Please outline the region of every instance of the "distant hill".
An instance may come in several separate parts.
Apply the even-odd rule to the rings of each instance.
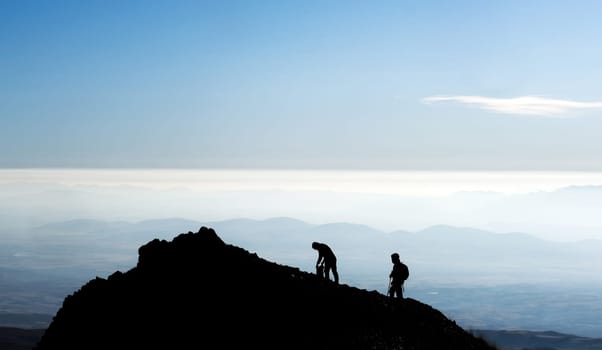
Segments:
[[[602,339],[575,336],[551,331],[545,332],[535,332],[519,330],[474,330],[473,334],[483,337],[503,350],[517,350],[540,349],[563,350],[598,350],[602,349]]]
[[[24,329],[9,327],[0,327],[0,350],[27,350],[32,349],[40,339],[45,329]]]
[[[237,246],[227,244],[211,229],[203,227],[196,233],[180,234],[171,241],[156,239],[140,247],[137,266],[124,273],[118,271],[108,277],[92,280],[67,297],[37,346],[37,350],[58,349],[138,349],[153,348],[176,349],[201,348],[242,349],[454,349],[494,349],[483,340],[466,331],[437,310],[414,299],[392,300],[379,293],[319,279],[314,274],[266,260]]]

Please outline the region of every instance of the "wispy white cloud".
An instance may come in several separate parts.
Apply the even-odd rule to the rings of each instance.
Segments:
[[[602,109],[602,102],[598,101],[592,102],[585,102],[566,100],[545,98],[534,96],[523,96],[512,98],[497,98],[478,96],[432,96],[421,99],[423,103],[431,103],[447,101],[451,101],[466,104],[473,105],[479,108],[500,113],[520,115],[529,115],[551,117],[562,117],[563,114],[577,110],[592,109]]]

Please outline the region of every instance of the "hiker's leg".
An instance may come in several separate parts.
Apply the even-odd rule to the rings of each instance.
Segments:
[[[329,264],[325,264],[325,277],[328,281],[330,278],[330,274],[331,266]]]

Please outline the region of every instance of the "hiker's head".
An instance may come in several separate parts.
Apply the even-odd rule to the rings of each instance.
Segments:
[[[400,257],[398,253],[394,253],[392,254],[391,255],[391,260],[394,262],[400,261]]]
[[[312,248],[314,249],[318,249],[319,243],[317,242],[313,242],[312,244]]]

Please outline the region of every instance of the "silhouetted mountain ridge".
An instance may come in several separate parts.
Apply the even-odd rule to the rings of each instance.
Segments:
[[[317,275],[268,261],[239,247],[227,244],[211,229],[203,227],[196,233],[180,234],[170,242],[156,239],[140,247],[138,265],[125,273],[117,271],[106,279],[95,278],[66,298],[36,349],[67,349],[202,348],[323,349],[493,349],[486,342],[464,330],[435,309],[410,298],[402,302],[391,300],[379,293],[318,279]]]

